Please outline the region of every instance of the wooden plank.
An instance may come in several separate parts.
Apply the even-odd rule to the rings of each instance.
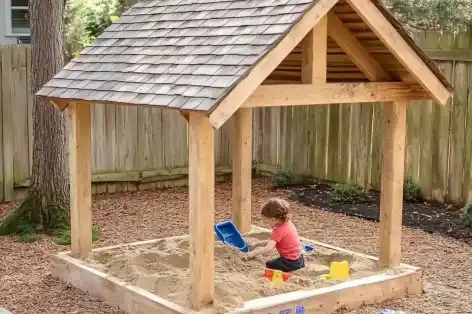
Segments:
[[[336,104],[328,106],[328,112],[327,123],[328,121],[327,144],[327,171],[328,179],[335,181],[340,181],[340,172],[338,167],[338,160],[337,158],[339,153],[338,150],[339,135],[340,105]]]
[[[379,303],[391,299],[404,297],[408,295],[421,294],[422,290],[422,275],[420,271],[409,270],[397,275],[382,274],[354,280],[327,287],[314,290],[302,291],[297,291],[280,295],[253,300],[245,303],[244,307],[233,312],[238,314],[247,313],[256,314],[296,312],[297,308],[303,308],[305,313],[330,314],[341,308],[355,308],[365,304],[370,304]]]
[[[137,164],[137,143],[138,139],[137,126],[137,107],[129,106],[116,106],[116,136],[118,140],[117,143],[117,168],[121,171],[125,171],[134,170]]]
[[[383,143],[383,112],[384,108],[383,104],[375,103],[373,106],[373,115],[372,120],[373,124],[372,129],[372,142],[371,165],[371,169],[370,182],[371,188],[376,190],[380,190],[381,182],[381,175],[383,152],[382,141]]]
[[[328,15],[328,28],[329,36],[335,40],[335,41],[367,77],[371,81],[391,81],[392,79],[391,75],[383,69],[381,65],[373,58],[370,55],[356,37],[342,21],[338,17],[335,12],[331,11]]]
[[[328,12],[332,7],[336,4],[337,0],[319,0],[312,8],[307,11],[301,20],[297,22],[278,44],[261,60],[257,64],[246,77],[233,89],[210,115],[210,121],[215,128],[219,128],[244,102],[252,93],[275,69],[285,58],[302,40],[308,33]]]
[[[3,149],[3,171],[4,193],[4,201],[12,201],[14,197],[14,128],[13,113],[14,109],[11,97],[11,91],[14,89],[12,85],[12,65],[11,50],[10,46],[6,46],[1,50],[2,68],[2,98],[3,106],[2,110],[3,144],[2,151]]]
[[[433,107],[433,119],[432,123],[433,127],[433,159],[432,168],[433,172],[432,177],[432,199],[440,201],[444,201],[447,192],[448,176],[449,144],[450,116],[451,112],[450,108],[451,104],[448,104],[448,108],[445,109],[436,104]],[[441,49],[449,49],[449,47],[453,47],[455,35],[451,33],[440,36],[439,45]],[[450,81],[452,81],[452,77],[454,61],[445,61],[439,63],[439,68]],[[471,105],[469,100],[468,107]],[[468,144],[470,141],[466,141]]]
[[[371,0],[347,0],[352,7],[364,21],[376,34],[383,43],[388,47],[390,51],[409,71],[416,79],[433,97],[441,105],[446,105],[451,95],[451,94],[434,73],[429,68],[420,57],[401,36],[393,26],[379,10]]]
[[[28,119],[28,136],[29,158],[29,173],[32,174],[33,158],[33,108],[34,102],[33,102],[32,79],[32,74],[31,72],[32,66],[31,47],[26,47],[26,51],[27,53],[26,57],[27,67],[27,97],[28,105],[27,103]]]
[[[232,167],[233,171],[232,176],[232,220],[241,232],[248,232],[251,227],[251,214],[252,202],[251,197],[252,175],[252,108],[240,108],[234,116],[233,127],[233,152]]]
[[[14,158],[13,162],[14,168],[14,180],[15,182],[24,180],[30,177],[29,169],[28,124],[28,108],[27,79],[26,46],[14,45],[11,50],[12,61],[11,84],[11,101],[13,108],[13,121],[14,129],[13,133],[14,153]]]
[[[71,102],[68,108],[69,128],[69,161],[70,183],[70,205],[71,227],[71,249],[73,257],[83,257],[92,251],[92,220],[91,197],[91,110],[90,103],[85,102],[79,103],[75,102]]]
[[[93,104],[92,107],[92,172],[102,172],[108,170],[108,153],[106,149],[106,113],[105,104]]]
[[[425,199],[431,199],[432,185],[432,175],[433,171],[432,167],[433,159],[433,103],[430,99],[429,101],[423,101],[421,105],[420,126],[420,145],[419,178],[420,176],[419,186]],[[436,33],[430,32],[426,32],[424,37],[418,43],[421,47],[432,48],[438,44],[438,37]],[[442,108],[444,110],[448,109]]]
[[[214,286],[214,184],[215,177],[214,172],[214,131],[210,122],[204,114],[191,112],[189,115],[189,202],[190,256],[190,301],[192,309],[198,311],[212,306],[213,302]]]
[[[107,171],[113,172],[118,169],[117,156],[117,141],[116,134],[117,136],[116,125],[116,105],[107,104],[105,107],[105,131],[107,159]],[[114,193],[116,190],[116,186],[113,184],[107,184],[107,193]]]
[[[384,128],[383,159],[381,185],[380,216],[379,263],[381,267],[395,267],[400,265],[401,249],[402,216],[403,198],[405,146],[406,118],[407,102],[403,101],[384,105]]]
[[[254,93],[249,98],[242,107],[261,107],[284,106],[315,105],[346,103],[388,102],[396,100],[427,99],[428,95],[417,92],[404,83],[393,82],[391,83],[338,83],[318,84],[314,85],[310,84],[290,85],[265,85],[258,87]]]
[[[359,110],[360,108],[359,124],[357,133],[358,139],[356,147],[357,154],[356,179],[355,181],[361,186],[366,189],[369,189],[370,185],[370,177],[371,165],[372,151],[371,153],[372,145],[372,126],[373,104],[361,104]]]
[[[191,314],[196,313],[172,302],[168,301],[145,290],[134,286],[85,265],[79,260],[77,260],[63,253],[52,257],[51,275],[70,284],[111,305],[119,308],[129,314],[151,313],[174,314],[186,313]]]
[[[464,175],[464,158],[465,132],[467,109],[467,105],[469,89],[468,79],[469,73],[469,65],[464,62],[455,62],[453,82],[455,89],[455,93],[452,102],[452,110],[450,118],[451,120],[449,138],[449,155],[448,200],[459,203],[462,199],[462,187]],[[458,48],[469,47],[469,36],[460,36],[456,38]]]
[[[154,152],[152,148],[153,131],[151,109],[149,108],[138,108],[137,115],[138,141],[138,152],[137,169],[152,169],[153,167],[152,161]]]
[[[338,149],[337,147],[338,154],[336,158],[337,160],[337,164],[338,174],[340,182],[348,182],[349,178],[350,149],[350,138],[349,134],[350,126],[350,118],[351,104],[340,104],[339,123],[339,132]]]

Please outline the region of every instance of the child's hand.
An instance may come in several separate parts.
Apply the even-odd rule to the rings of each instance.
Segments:
[[[247,253],[241,252],[240,255],[241,259],[246,262],[247,261],[248,261],[255,258],[251,253],[253,252],[249,252]]]

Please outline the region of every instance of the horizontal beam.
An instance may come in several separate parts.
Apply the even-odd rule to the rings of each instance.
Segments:
[[[258,87],[255,91],[243,105],[242,107],[261,107],[284,106],[309,105],[337,104],[379,102],[390,102],[396,100],[412,100],[431,99],[430,95],[424,92],[413,90],[408,84],[396,83],[335,83],[311,85],[312,84],[304,84],[294,85],[290,84],[278,85],[265,85]]]

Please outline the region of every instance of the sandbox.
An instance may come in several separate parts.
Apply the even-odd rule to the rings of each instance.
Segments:
[[[303,243],[315,246],[318,252],[306,256],[307,265],[304,269],[294,272],[289,280],[278,286],[272,285],[270,281],[264,277],[264,258],[243,262],[235,250],[218,242],[215,245],[215,303],[213,313],[277,313],[289,309],[293,313],[329,313],[343,306],[351,307],[416,293],[422,293],[421,273],[418,268],[403,264],[393,269],[382,269],[377,267],[377,258],[349,251],[303,238]],[[189,247],[188,236],[179,236],[97,249],[82,260],[71,257],[69,252],[61,253],[54,257],[52,271],[53,275],[131,314],[142,313],[196,313],[189,309]],[[350,263],[350,279],[343,282],[319,279],[320,275],[328,274],[330,262],[346,260]],[[250,233],[246,234],[245,238],[249,243],[259,240],[269,239],[269,230],[253,227]]]

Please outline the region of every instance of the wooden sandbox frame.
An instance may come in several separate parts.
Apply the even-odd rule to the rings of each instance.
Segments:
[[[232,220],[242,233],[250,232],[251,226],[252,135],[253,109],[262,107],[341,104],[383,103],[383,157],[381,187],[379,250],[378,266],[395,269],[401,265],[401,240],[407,106],[409,101],[430,99],[445,107],[454,90],[431,60],[418,48],[407,34],[378,0],[314,0],[285,32],[278,34],[277,40],[255,59],[242,75],[234,78],[234,84],[226,88],[216,100],[206,99],[204,107],[173,107],[167,100],[170,95],[148,94],[138,90],[140,97],[131,94],[128,87],[103,91],[89,90],[96,82],[85,85],[73,80],[63,80],[70,74],[67,66],[36,95],[45,97],[61,110],[68,109],[70,190],[71,198],[71,255],[62,253],[54,258],[53,274],[131,313],[177,313],[210,310],[214,301],[214,185],[215,181],[214,132],[232,117],[233,127],[232,151]],[[104,104],[155,107],[178,110],[188,123],[189,169],[190,296],[191,311],[179,307],[158,297],[122,283],[81,265],[77,260],[92,252],[91,167],[91,107],[94,102]],[[312,309],[323,305],[323,314],[342,305],[353,305],[421,292],[421,271],[409,265],[412,272],[405,276],[384,275],[353,281],[308,293],[293,293],[282,301],[291,306],[296,297],[303,298]],[[372,44],[355,36],[342,13],[347,8],[362,20],[362,26],[368,28],[385,51],[398,61],[394,69],[374,58]],[[362,79],[343,75],[334,80],[328,77],[330,58],[340,56],[329,52],[328,41],[335,43],[350,61],[362,74]],[[271,75],[290,57],[297,57],[296,76],[299,81]],[[113,83],[100,63],[91,62],[87,67],[95,68],[105,82]],[[254,300],[252,310],[247,308],[240,313],[264,313]],[[140,72],[129,69],[123,76],[133,81]],[[113,64],[111,55],[95,52]],[[83,52],[86,60],[89,56],[87,51],[96,48],[92,45]],[[189,101],[203,101],[195,96],[190,96]],[[130,14],[129,23],[138,23]],[[105,98],[96,96],[104,93],[112,98]],[[145,5],[158,5],[152,1]],[[287,14],[283,19],[291,20]],[[151,36],[144,33],[139,37]],[[240,34],[233,38],[239,40]],[[160,65],[158,60],[153,65]]]
[[[274,313],[290,309],[292,313],[296,313],[296,308],[301,306],[306,313],[312,313],[327,314],[342,307],[355,307],[360,305],[384,301],[388,299],[414,294],[420,294],[422,290],[421,270],[416,267],[404,264],[400,264],[401,271],[397,274],[387,272],[358,279],[350,280],[330,286],[316,289],[292,292],[253,300],[246,302],[244,306],[231,312],[240,314],[247,313],[261,314]],[[154,294],[86,265],[81,261],[71,256],[71,252],[63,252],[53,257],[52,270],[52,275],[102,300],[111,305],[119,308],[129,314],[152,313],[174,314],[179,313],[200,313],[184,307]],[[303,242],[310,243],[317,247],[321,247],[368,259],[378,262],[376,257],[347,250],[302,237]],[[92,252],[106,251],[111,249],[137,246],[156,243],[162,239],[157,239],[95,249]],[[263,228],[252,226],[251,232],[270,231]],[[187,239],[188,235],[164,238],[167,239]]]

